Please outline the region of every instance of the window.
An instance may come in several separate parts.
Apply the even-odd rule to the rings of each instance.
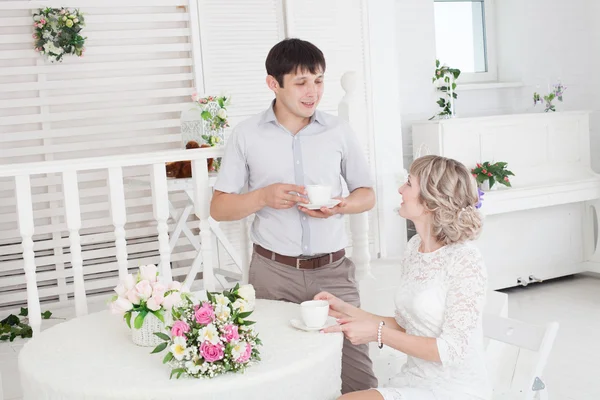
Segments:
[[[434,0],[434,8],[436,43],[436,57],[441,63],[461,70],[461,82],[474,82],[495,81],[497,76],[493,38],[494,34],[492,13],[493,9],[492,0]]]

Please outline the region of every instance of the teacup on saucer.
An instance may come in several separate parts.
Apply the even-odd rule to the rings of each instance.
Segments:
[[[303,323],[306,327],[313,328],[317,328],[322,327],[325,323],[328,317],[329,309],[329,303],[325,300],[311,300],[300,303],[300,308],[301,318]]]
[[[323,185],[307,185],[306,190],[310,204],[323,204],[331,200],[331,193],[332,189],[331,186]]]

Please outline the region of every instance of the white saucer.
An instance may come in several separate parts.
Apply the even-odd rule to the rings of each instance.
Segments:
[[[306,204],[300,205],[303,207],[312,210],[317,210],[323,207],[329,208],[333,208],[341,202],[341,200],[337,199],[332,199],[324,203],[319,204],[315,204],[309,203],[311,204]]]
[[[332,317],[328,317],[327,321],[326,322],[323,326],[315,328],[313,328],[305,326],[305,325],[301,319],[292,319],[290,320],[290,324],[294,327],[301,330],[308,331],[315,331],[323,329],[337,324],[335,319]]]

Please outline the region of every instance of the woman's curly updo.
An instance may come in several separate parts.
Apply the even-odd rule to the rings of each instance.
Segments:
[[[465,165],[455,160],[435,155],[428,155],[417,159],[411,164],[410,175],[418,180],[420,187],[420,199],[426,209],[433,214],[432,225],[432,234],[438,242],[446,245],[476,239],[480,234],[483,223],[481,214],[475,207],[479,200],[478,192],[475,180]]]

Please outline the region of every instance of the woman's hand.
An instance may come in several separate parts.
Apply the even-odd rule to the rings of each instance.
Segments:
[[[343,332],[344,336],[354,345],[367,344],[377,340],[378,322],[369,318],[364,318],[358,319],[350,317],[338,319],[339,325],[335,325],[320,331],[324,333]]]
[[[314,300],[326,300],[329,304],[329,315],[337,319],[349,316],[347,312],[352,306],[328,292],[321,292],[314,296]]]

